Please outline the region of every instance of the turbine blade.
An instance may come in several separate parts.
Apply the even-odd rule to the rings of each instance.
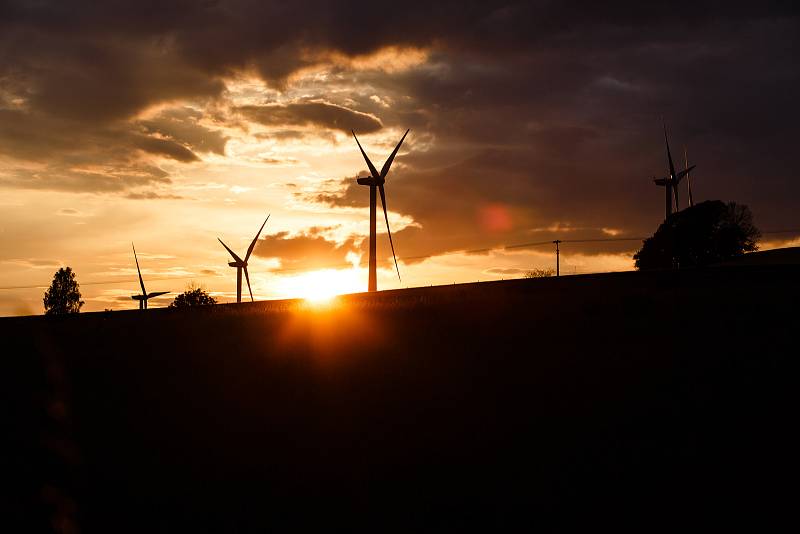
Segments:
[[[379,188],[381,200],[386,222],[388,237],[389,235],[390,244],[399,280],[401,281],[400,273],[393,245],[391,233],[389,226],[387,209],[386,205],[384,185],[380,184]]]
[[[669,165],[670,177],[675,177],[675,171],[673,161],[668,143],[667,130],[664,122],[663,124],[665,141],[668,159]]]
[[[218,238],[219,241],[237,262],[243,263],[241,259],[223,242]]]
[[[403,136],[397,145],[394,150],[384,164],[380,174],[381,179],[385,180],[386,176],[393,161],[399,149],[410,130],[409,128]]]
[[[251,243],[247,251],[247,253],[244,261],[247,262],[252,252],[253,251],[258,239],[263,228],[267,222],[271,214],[269,214],[262,225],[254,239]]]
[[[132,242],[132,246],[135,258],[140,285],[142,290],[142,294],[146,296],[146,292],[141,273],[140,268],[138,263],[138,259],[135,251],[135,247],[133,243]]]
[[[375,180],[379,180],[380,175],[378,174],[377,170],[369,159],[357,138],[353,130],[351,130],[352,133],[365,160],[372,176]]]
[[[676,175],[675,179],[676,183],[680,183],[679,182],[683,177],[688,175],[692,169],[693,170],[696,166],[697,165],[691,165],[693,166],[687,168]]]
[[[251,302],[253,302],[254,301],[248,273],[247,267],[245,265],[244,270],[244,272],[251,298]]]
[[[147,299],[156,297],[169,293],[169,291],[162,291],[160,292],[152,292],[148,294],[147,295]]]
[[[684,146],[684,161],[685,165],[687,182],[688,198],[689,207],[693,207],[693,199],[691,185],[691,180],[689,172],[688,158],[686,146]]]
[[[687,149],[685,145],[684,146],[684,167],[687,168],[688,168],[688,160]]]

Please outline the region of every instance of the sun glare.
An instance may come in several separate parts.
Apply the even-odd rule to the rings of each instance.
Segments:
[[[364,291],[364,282],[359,275],[358,271],[353,269],[343,270],[326,269],[310,272],[283,280],[281,291],[288,298],[303,298],[312,303],[323,304],[330,302],[336,295]]]

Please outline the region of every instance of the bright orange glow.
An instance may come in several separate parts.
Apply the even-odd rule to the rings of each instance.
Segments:
[[[306,273],[282,280],[280,284],[280,293],[291,298],[303,298],[316,305],[329,304],[336,295],[363,291],[365,287],[364,277],[356,269],[344,270],[325,269]]]
[[[370,309],[365,309],[362,302],[354,301],[345,297],[332,297],[330,301],[326,304],[309,300],[303,305],[294,308],[291,313],[277,315],[273,317],[277,324],[278,336],[268,342],[277,344],[277,353],[286,355],[297,354],[298,347],[310,354],[315,364],[319,365],[320,369],[331,370],[355,364],[359,358],[373,357],[387,337],[385,324],[374,321]]]

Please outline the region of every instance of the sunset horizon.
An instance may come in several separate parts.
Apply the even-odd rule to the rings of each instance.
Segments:
[[[265,4],[233,1],[198,5],[176,3],[153,18],[145,5],[115,1],[105,6],[12,2],[2,7],[0,22],[5,60],[0,66],[1,315],[41,314],[41,290],[60,266],[75,270],[89,311],[136,308],[130,296],[137,286],[130,241],[140,246],[142,270],[156,290],[177,294],[194,282],[226,302],[235,297],[235,277],[216,238],[240,247],[267,213],[273,214],[254,253],[250,280],[256,299],[301,297],[306,280],[347,292],[366,290],[369,194],[355,182],[368,171],[349,132],[353,129],[380,166],[406,128],[412,129],[387,179],[388,213],[403,281],[395,277],[384,226],[378,225],[378,287],[383,289],[520,277],[530,270],[555,268],[552,247],[504,247],[559,239],[594,240],[562,247],[562,274],[630,270],[641,241],[605,241],[601,238],[651,236],[662,220],[662,193],[651,181],[667,172],[661,128],[667,123],[676,155],[687,149],[697,200],[722,199],[749,205],[761,230],[800,229],[792,199],[797,193],[787,142],[798,111],[790,90],[798,75],[788,43],[796,41],[796,18],[778,9],[720,12],[699,6],[680,15],[666,8],[632,9],[624,16],[592,10],[495,3],[441,4],[429,13],[410,5],[396,22],[383,21],[368,3],[349,15],[315,5],[309,18],[300,6],[284,9]],[[800,232],[764,236],[762,248],[798,245]],[[152,301],[154,308],[168,304],[169,296]],[[454,17],[445,31],[436,24]]]

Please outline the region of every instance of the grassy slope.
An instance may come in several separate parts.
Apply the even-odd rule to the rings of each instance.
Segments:
[[[306,309],[298,302],[258,303],[179,313],[163,310],[88,314],[56,320],[33,318],[0,320],[0,328],[11,349],[3,356],[4,410],[12,446],[3,467],[14,483],[12,516],[27,521],[34,515],[44,528],[52,518],[77,524],[84,532],[184,530],[240,531],[305,527],[409,531],[522,525],[543,529],[609,525],[659,530],[746,526],[779,519],[789,503],[787,465],[795,453],[790,438],[796,377],[794,370],[800,268],[786,266],[643,274],[628,273],[462,285],[343,297],[341,306],[325,310]]]

